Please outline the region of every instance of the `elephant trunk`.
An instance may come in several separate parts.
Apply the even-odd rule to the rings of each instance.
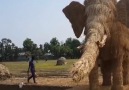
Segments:
[[[99,48],[104,46],[106,39],[107,36],[105,35],[103,35],[101,42],[96,41],[97,38],[98,40],[97,36],[100,34],[96,35],[96,32],[93,33],[92,31],[88,37],[86,42],[84,46],[84,50],[82,51],[84,51],[81,57],[78,62],[75,63],[73,68],[72,71],[73,75],[73,79],[76,83],[77,82],[83,79],[85,75],[88,75],[95,65],[96,61],[97,63],[97,58],[99,54]]]

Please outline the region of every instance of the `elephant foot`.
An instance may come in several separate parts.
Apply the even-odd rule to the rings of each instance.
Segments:
[[[124,89],[123,85],[113,85],[111,88],[111,90],[124,90]]]
[[[100,87],[97,85],[93,85],[95,86],[91,86],[90,85],[89,90],[100,90]]]
[[[111,73],[104,73],[103,71],[103,81],[102,86],[111,86],[112,82],[111,81]]]
[[[103,81],[102,86],[111,86],[111,82],[104,82]]]
[[[125,80],[123,83],[123,85],[129,85],[129,80]]]

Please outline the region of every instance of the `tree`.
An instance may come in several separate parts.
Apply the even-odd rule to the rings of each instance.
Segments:
[[[50,41],[50,43],[47,43],[47,41],[44,45],[44,50],[43,48],[44,53],[48,53],[48,52],[53,54],[55,58],[60,58],[58,57],[64,56],[68,58],[79,58],[80,56],[80,51],[76,48],[80,45],[80,41],[76,39],[70,38],[66,38],[68,39],[64,42],[66,43],[60,42],[59,43],[58,39],[54,37],[54,39],[53,37]],[[40,47],[41,49],[41,46]]]
[[[3,45],[1,41],[0,43],[0,61],[2,61],[3,49]]]
[[[50,49],[50,44],[46,42],[44,45],[44,53],[48,53],[48,52]]]
[[[72,38],[67,38],[65,42],[65,45],[70,47],[71,49],[72,47]]]
[[[1,40],[3,44],[3,46],[7,46],[11,43],[13,42],[9,39],[5,38],[4,38]]]
[[[50,50],[53,55],[54,53],[55,58],[58,58],[60,55],[60,44],[58,40],[56,39],[58,38],[52,38],[50,41]]]
[[[43,49],[43,45],[41,44],[40,43],[39,47],[42,51]]]
[[[60,44],[56,37],[52,38],[50,41],[50,45],[54,45],[55,46],[60,45]]]
[[[51,45],[51,49],[50,50],[53,55],[54,53],[55,58],[59,58],[60,56],[60,46],[58,45]]]
[[[61,45],[60,48],[60,52],[61,56],[66,56],[64,57],[70,58],[72,55],[73,50],[68,46],[67,47],[64,43],[64,45]]]
[[[16,59],[15,53],[16,55],[15,51],[15,47],[16,47],[14,43],[9,39],[5,38],[3,38],[0,43],[0,56],[1,60],[12,60]],[[18,56],[18,51],[17,54]],[[14,57],[15,55],[15,59]]]
[[[65,41],[65,45],[69,47],[68,51],[69,49],[68,55],[72,58],[79,58],[81,54],[80,55],[80,51],[76,48],[81,44],[79,40],[70,38],[67,38],[66,43]]]
[[[19,48],[16,46],[15,45],[13,51],[14,49],[14,60],[17,59],[19,52]]]
[[[76,39],[73,39],[72,42],[73,56],[74,54],[73,58],[79,58],[81,55],[80,50],[77,49],[77,47],[81,45],[80,41]]]
[[[39,48],[37,48],[33,50],[32,54],[35,55],[36,60],[37,59],[41,59],[42,57],[41,58],[42,54],[42,50]]]
[[[12,55],[11,48],[12,41],[9,39],[5,38],[4,37],[1,41],[2,54],[2,58],[3,60],[7,60],[8,59],[9,61],[9,57]]]
[[[34,47],[34,42],[30,39],[28,38],[27,37],[23,43],[23,46],[26,52],[27,51],[32,52],[32,50],[35,46]]]

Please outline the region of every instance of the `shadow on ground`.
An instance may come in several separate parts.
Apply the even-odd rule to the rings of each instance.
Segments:
[[[84,85],[72,87],[64,86],[51,86],[37,85],[25,85],[21,88],[20,89],[18,85],[10,85],[0,84],[0,90],[89,90],[88,85]],[[106,87],[100,86],[100,89],[98,90],[111,90],[111,87]],[[125,90],[129,90],[129,86],[125,86],[124,89]]]
[[[21,88],[20,89],[18,85],[8,85],[0,84],[0,90],[66,90],[72,88],[72,87],[58,86],[48,86],[34,85],[26,85]]]

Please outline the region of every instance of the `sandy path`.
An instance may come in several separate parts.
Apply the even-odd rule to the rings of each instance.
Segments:
[[[54,77],[48,77],[50,78],[46,77],[39,77],[35,80],[37,80],[37,84],[34,84],[32,80],[29,82],[31,83],[27,83],[27,79],[25,78],[13,78],[6,80],[0,82],[0,85],[3,85],[1,84],[5,85],[4,87],[0,86],[0,90],[18,90],[19,85],[22,81],[25,85],[23,85],[23,90],[38,90],[36,89],[41,90],[89,90],[88,87],[88,79],[84,79],[84,80],[77,84],[78,83],[73,82],[71,78]],[[110,90],[110,87],[102,87],[101,85],[100,90]],[[129,90],[129,88],[127,85],[124,90]],[[11,86],[6,86],[6,85],[10,85]],[[100,81],[101,83],[101,78]],[[15,88],[16,87],[18,88]],[[12,88],[14,89],[11,89]]]

